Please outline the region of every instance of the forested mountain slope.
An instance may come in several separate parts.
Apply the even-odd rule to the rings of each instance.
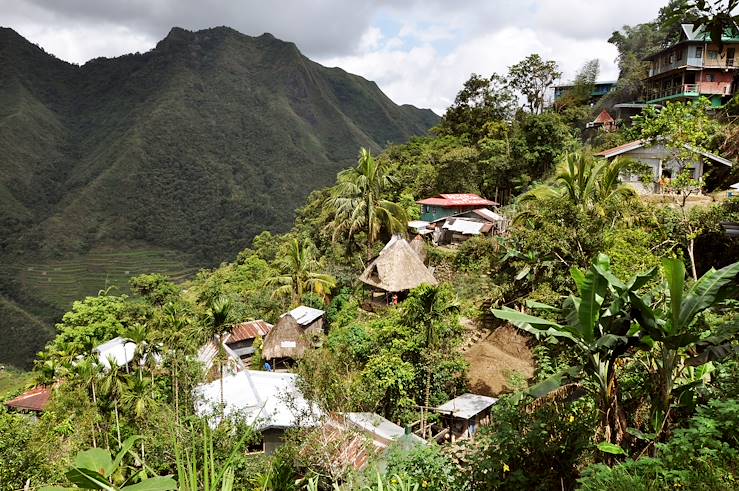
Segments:
[[[171,264],[172,273],[218,262],[246,246],[252,237],[263,230],[285,231],[310,190],[332,183],[337,172],[355,160],[359,146],[377,149],[424,132],[439,119],[431,111],[393,104],[374,83],[339,69],[326,68],[304,57],[295,45],[266,34],[254,38],[223,27],[194,32],[176,28],[150,52],[91,61],[80,67],[57,60],[10,29],[0,29],[0,253],[3,296],[22,306],[43,302],[53,311],[66,307],[60,289],[78,289],[77,275],[102,274],[101,289],[132,273],[135,254],[182,252],[180,264]],[[131,252],[133,261],[119,264],[119,275],[88,255],[100,255],[100,249]],[[0,343],[0,361],[10,361],[4,344]],[[95,291],[75,291],[74,299]],[[75,260],[69,267],[57,261]],[[2,322],[3,332],[13,327]]]

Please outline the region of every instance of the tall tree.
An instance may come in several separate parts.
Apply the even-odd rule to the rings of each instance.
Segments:
[[[388,167],[384,160],[375,160],[368,149],[361,148],[357,166],[339,173],[334,192],[327,202],[337,211],[332,224],[334,231],[334,241],[343,234],[347,234],[351,237],[361,231],[365,231],[367,238],[367,253],[369,259],[374,244],[383,229],[390,233],[404,233],[407,221],[406,213],[402,206],[383,198],[385,191],[396,181],[388,171]]]
[[[308,291],[314,292],[325,300],[331,289],[336,286],[336,281],[331,275],[318,272],[320,265],[314,256],[314,246],[308,239],[293,238],[288,244],[289,248],[287,254],[278,262],[281,273],[266,280],[266,285],[277,286],[272,296],[290,296],[292,304],[296,306],[300,304],[304,293]]]
[[[531,54],[525,59],[509,68],[508,79],[510,86],[521,93],[527,99],[527,106],[530,112],[534,114],[539,114],[543,111],[546,92],[562,74],[558,71],[558,67],[556,62],[552,60],[544,61],[539,54]]]
[[[232,308],[232,302],[227,296],[219,295],[210,301],[206,315],[206,328],[207,338],[212,339],[216,344],[218,348],[217,358],[220,378],[220,397],[221,409],[225,408],[224,407],[223,365],[226,357],[225,347],[223,343],[223,335],[231,328],[227,321]]]
[[[513,117],[516,107],[516,96],[508,85],[504,77],[494,73],[489,79],[473,73],[457,95],[454,102],[447,110],[435,131],[442,135],[465,136],[474,142],[478,141],[487,133],[486,125],[492,122],[509,120]]]

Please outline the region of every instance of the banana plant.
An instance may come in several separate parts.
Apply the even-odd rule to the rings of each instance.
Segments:
[[[600,412],[599,439],[607,443],[620,443],[626,435],[626,419],[620,404],[620,397],[616,374],[616,361],[626,353],[629,348],[640,344],[639,331],[631,327],[635,320],[632,316],[631,300],[638,297],[638,291],[656,275],[656,268],[633,277],[627,282],[620,281],[610,270],[610,258],[601,253],[586,272],[574,267],[571,274],[577,286],[578,295],[571,295],[565,300],[561,309],[538,303],[528,303],[529,307],[548,310],[564,321],[562,323],[510,309],[493,310],[494,315],[535,336],[550,342],[565,342],[575,348],[585,361],[584,366],[573,367],[555,375],[528,390],[528,394],[534,397],[541,397],[557,389],[567,382],[588,379],[595,383],[585,385],[591,387]]]
[[[39,491],[67,491],[83,489],[92,490],[119,491],[165,491],[178,489],[176,481],[169,476],[147,478],[133,484],[128,484],[140,475],[139,471],[125,479],[125,467],[122,460],[128,455],[140,436],[132,436],[123,442],[121,449],[113,459],[108,451],[98,448],[93,448],[80,452],[75,456],[73,467],[65,474],[68,481],[73,483],[76,487],[60,487],[56,486],[39,488]]]
[[[682,261],[673,258],[664,260],[662,265],[666,283],[663,296],[667,298],[667,302],[654,302],[648,305],[643,299],[634,295],[631,300],[636,312],[636,319],[642,332],[642,340],[649,350],[650,367],[656,381],[657,390],[652,418],[653,428],[658,435],[664,427],[673,404],[681,400],[692,399],[690,391],[701,384],[711,369],[711,365],[703,366],[736,351],[733,344],[739,330],[737,325],[725,327],[721,333],[704,338],[692,327],[696,316],[734,294],[736,290],[735,279],[739,271],[739,262],[730,265],[718,270],[712,268],[686,290],[686,270]],[[691,367],[703,367],[697,371]]]

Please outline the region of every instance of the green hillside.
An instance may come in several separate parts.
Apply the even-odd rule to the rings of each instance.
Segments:
[[[122,272],[135,270],[125,259],[133,251],[154,251],[150,261],[136,259],[137,267],[151,267],[156,271],[184,275],[200,267],[213,265],[243,249],[261,230],[284,231],[290,226],[294,212],[312,190],[331,184],[337,172],[354,161],[360,145],[376,150],[424,132],[439,119],[431,111],[393,104],[374,83],[336,68],[326,68],[305,58],[294,44],[281,41],[268,34],[253,38],[223,27],[194,32],[176,28],[150,52],[93,60],[80,67],[60,61],[8,29],[0,29],[0,265],[0,292],[29,314],[48,323],[69,305],[70,300],[120,282]],[[0,330],[18,329],[3,318]]]

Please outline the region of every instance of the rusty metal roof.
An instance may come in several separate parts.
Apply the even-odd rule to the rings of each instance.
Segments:
[[[253,339],[259,336],[264,336],[271,331],[273,326],[262,319],[252,321],[240,323],[233,326],[230,334],[225,339],[225,343],[234,343],[250,339]]]
[[[51,394],[51,389],[44,386],[39,386],[5,403],[6,406],[13,409],[39,412],[43,412],[49,402]]]

